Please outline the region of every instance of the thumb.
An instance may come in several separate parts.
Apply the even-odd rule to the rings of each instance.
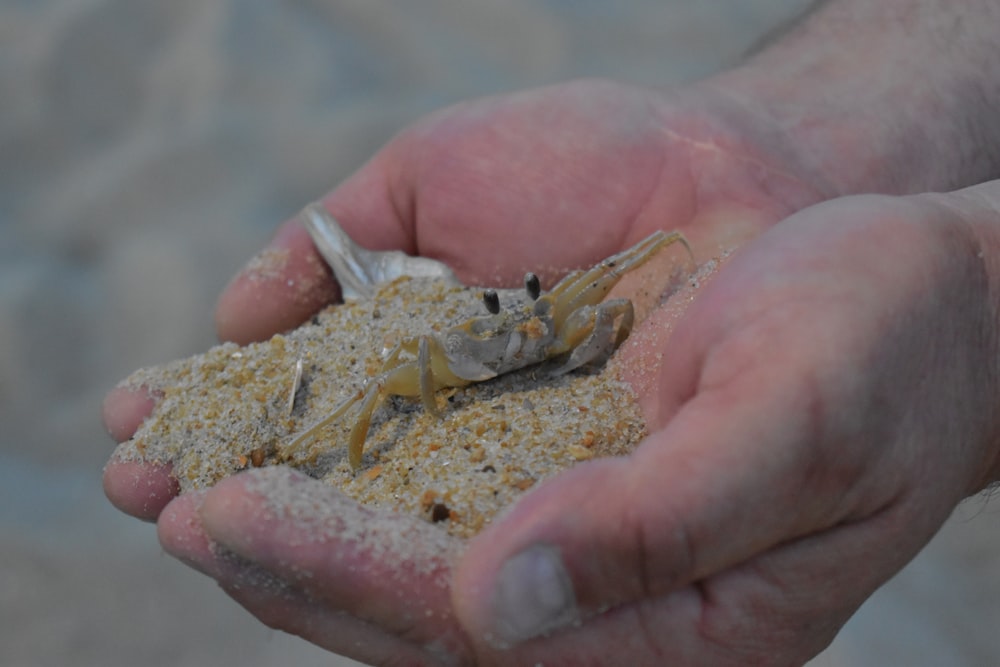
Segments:
[[[808,394],[790,386],[788,391],[756,392],[734,402],[721,393],[705,393],[687,402],[665,429],[650,435],[631,457],[590,462],[563,473],[524,498],[505,518],[471,541],[457,568],[452,600],[470,637],[504,647],[564,627],[618,605],[662,595],[757,555],[775,544],[836,524],[861,503],[849,493],[825,493],[802,459],[809,447]]]

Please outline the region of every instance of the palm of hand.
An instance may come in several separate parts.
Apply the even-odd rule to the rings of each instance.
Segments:
[[[956,218],[922,202],[875,197],[843,200],[797,213],[742,250],[698,297],[668,342],[650,421],[654,431],[632,457],[575,468],[541,487],[471,545],[459,565],[453,595],[465,628],[475,637],[499,627],[522,639],[545,627],[549,617],[532,614],[530,590],[546,587],[554,578],[538,575],[553,565],[536,557],[539,551],[559,552],[563,577],[572,583],[572,613],[555,620],[585,620],[584,624],[502,654],[504,659],[578,664],[595,655],[630,664],[800,664],[820,651],[859,604],[921,548],[960,499],[984,486],[995,432],[989,405],[994,368],[981,362],[996,357],[988,336],[991,314],[975,246],[956,232]],[[527,553],[533,566],[513,569],[526,587],[512,586],[506,568]],[[519,604],[496,603],[497,590]],[[885,254],[887,247],[906,248],[906,252]]]
[[[360,216],[405,221],[404,237],[413,241],[410,250],[447,261],[468,283],[488,281],[519,282],[525,267],[559,272],[568,267],[587,266],[662,227],[681,230],[698,246],[700,241],[721,243],[755,233],[816,197],[803,184],[724,145],[731,140],[668,104],[659,93],[609,84],[584,82],[552,91],[544,90],[472,103],[440,112],[414,127],[375,159],[392,188],[389,198],[394,216]],[[352,212],[351,201],[341,205],[339,190],[326,201],[334,211]],[[354,234],[362,238],[369,230],[360,225]]]

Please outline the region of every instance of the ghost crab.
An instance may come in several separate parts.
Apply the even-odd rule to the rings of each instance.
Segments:
[[[385,356],[380,372],[368,380],[364,387],[280,448],[279,455],[287,461],[293,457],[322,430],[358,404],[357,415],[348,440],[348,461],[355,471],[361,466],[364,445],[374,411],[388,395],[419,397],[426,412],[440,416],[434,395],[438,390],[480,382],[564,355],[566,359],[550,373],[556,377],[586,365],[604,363],[630,334],[634,321],[633,303],[625,298],[604,299],[624,275],[645,263],[664,247],[680,242],[694,260],[689,244],[679,232],[666,233],[658,230],[631,248],[609,257],[588,270],[575,270],[564,277],[550,291],[542,293],[537,275],[526,274],[524,293],[502,308],[497,292],[489,288],[482,293],[487,315],[470,319],[443,332],[404,339]],[[396,253],[375,253],[356,246],[323,207],[312,204],[301,216],[321,253],[333,269],[348,299],[370,295],[374,284],[401,275],[434,275],[457,283],[449,269],[436,261]]]

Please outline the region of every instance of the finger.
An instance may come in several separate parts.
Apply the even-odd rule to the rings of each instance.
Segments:
[[[179,484],[173,476],[169,465],[134,461],[120,461],[113,459],[106,465],[103,475],[103,486],[105,494],[112,504],[120,510],[137,518],[148,521],[155,521],[163,509],[179,492]]]
[[[145,419],[152,412],[158,397],[150,392],[146,388],[134,389],[129,387],[119,386],[112,389],[105,398],[102,407],[102,417],[106,430],[116,442],[124,442],[132,436]]]
[[[322,307],[338,300],[341,295],[330,270],[316,249],[308,233],[296,217],[281,225],[269,245],[248,263],[233,279],[220,296],[215,315],[217,331],[221,339],[243,344],[266,339],[275,334],[298,326]],[[354,240],[369,249],[402,249],[413,253],[412,233],[399,219],[396,206],[390,201],[388,180],[380,164],[386,160],[384,151],[321,201]]]
[[[106,496],[118,509],[137,518],[149,521],[155,520],[163,508],[179,491],[179,486],[171,474],[171,466],[164,464],[119,460],[113,454],[103,472],[103,486]],[[136,389],[117,386],[109,392],[103,403],[102,411],[104,424],[110,435],[119,443],[130,438],[154,408],[157,397],[144,388]]]
[[[661,665],[666,664],[729,666],[802,664],[820,652],[867,597],[913,555],[906,548],[886,549],[885,544],[906,537],[903,527],[907,524],[895,511],[884,511],[862,522],[845,524],[783,545],[722,572],[670,592],[610,608],[580,623],[496,652],[500,663],[561,665],[594,664]]]
[[[388,664],[431,665],[441,664],[433,649],[423,649],[384,630],[375,625],[356,618],[344,611],[313,600],[308,595],[273,579],[251,565],[237,566],[238,560],[230,558],[231,562],[227,572],[217,578],[222,589],[232,598],[267,626],[298,636],[336,654],[346,656],[365,664],[378,665]]]
[[[299,636],[333,652],[372,664],[386,664],[393,660],[401,660],[410,664],[435,664],[427,652],[341,610],[313,598],[310,594],[283,580],[251,561],[241,557],[212,542],[202,527],[198,512],[208,491],[182,495],[174,500],[162,514],[158,526],[160,541],[166,551],[186,564],[216,580],[226,593],[269,627]]]
[[[332,488],[285,468],[265,468],[222,481],[206,497],[199,511],[203,529],[218,544],[308,593],[313,599],[382,628],[420,647],[459,651],[464,643],[450,613],[449,588],[451,564],[459,543],[436,528],[414,518],[363,508]]]
[[[271,243],[244,267],[223,291],[216,306],[215,321],[218,334],[221,339],[243,344],[266,339],[275,334],[298,326],[323,306],[337,300],[339,293],[328,269],[314,247],[305,229],[294,219],[282,224]]]

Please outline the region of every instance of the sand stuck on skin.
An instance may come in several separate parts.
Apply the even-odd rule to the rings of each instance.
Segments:
[[[440,332],[467,319],[485,315],[481,288],[458,287],[437,280],[401,278],[380,288],[374,299],[327,307],[300,328],[248,346],[225,343],[197,356],[137,371],[121,384],[133,390],[144,388],[158,399],[153,413],[116,454],[116,459],[170,464],[182,491],[208,488],[223,478],[254,467],[284,464],[324,481],[365,506],[422,517],[460,538],[474,535],[520,495],[561,470],[593,458],[628,454],[645,435],[645,423],[630,385],[623,382],[616,354],[604,366],[556,376],[557,359],[464,387],[441,390],[436,396],[441,418],[426,413],[419,399],[391,396],[375,409],[360,468],[354,471],[348,463],[346,444],[358,411],[354,407],[289,456],[281,451],[295,436],[333,411],[338,404],[361,391],[368,379],[381,371],[384,353],[405,338]],[[698,277],[680,279],[682,289],[695,288]],[[513,290],[498,290],[502,304],[511,300]],[[659,288],[646,301],[667,298]],[[676,276],[669,291],[678,291]]]

